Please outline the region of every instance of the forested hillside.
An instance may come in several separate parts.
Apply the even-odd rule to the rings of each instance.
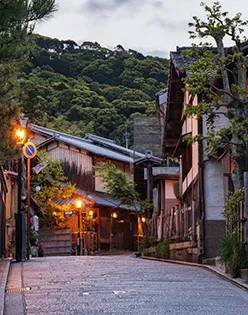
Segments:
[[[24,111],[31,121],[40,125],[80,136],[84,136],[86,132],[94,133],[101,136],[114,139],[119,143],[123,143],[123,136],[126,130],[131,131],[133,115],[139,115],[154,116],[155,112],[154,94],[165,87],[167,81],[168,65],[168,60],[159,57],[145,56],[138,52],[130,49],[126,51],[120,44],[113,50],[102,47],[97,43],[85,42],[80,46],[72,40],[66,41],[35,35],[33,48],[28,62],[22,70],[20,78]]]

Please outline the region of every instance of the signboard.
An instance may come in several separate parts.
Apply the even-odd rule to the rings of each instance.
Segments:
[[[78,212],[76,211],[65,211],[64,214],[65,217],[73,216],[77,216],[78,214]]]
[[[36,155],[37,150],[35,144],[29,141],[25,143],[23,147],[23,153],[26,158],[31,159],[35,157]]]

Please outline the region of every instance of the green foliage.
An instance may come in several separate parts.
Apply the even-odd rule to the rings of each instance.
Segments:
[[[38,241],[38,257],[43,257],[44,255],[44,251],[41,241]]]
[[[32,36],[34,42],[30,58],[23,68],[19,78],[22,90],[22,102],[26,116],[34,123],[53,129],[62,131],[67,129],[72,130],[71,134],[84,135],[86,131],[102,136],[116,140],[120,144],[124,144],[125,123],[132,124],[132,115],[138,112],[146,116],[154,115],[155,109],[153,99],[156,92],[164,87],[167,81],[168,69],[168,60],[150,56],[146,57],[134,50],[116,49],[112,50],[102,47],[98,43],[84,42],[80,47],[74,41],[65,41],[41,36],[36,34]]]
[[[34,229],[30,229],[30,245],[32,246],[36,246],[37,244],[38,239],[38,235],[37,233],[32,230]]]
[[[234,277],[238,277],[241,268],[247,267],[247,263],[244,245],[242,243],[239,238],[239,232],[240,213],[240,209],[244,209],[244,187],[234,192],[228,192],[228,198],[225,204],[223,213],[226,219],[227,229],[227,235],[221,239],[220,244],[220,263],[226,264],[228,271]]]
[[[28,1],[18,0],[9,0],[0,2],[0,61],[1,74],[0,77],[0,163],[4,162],[11,157],[16,156],[18,151],[15,145],[14,130],[15,126],[20,110],[20,90],[17,78],[18,72],[23,62],[27,58],[31,48],[31,35],[34,29],[35,23],[49,17],[52,12],[54,12],[55,8],[54,0],[32,0]]]
[[[228,272],[230,272],[233,277],[238,277],[241,268],[244,268],[248,266],[246,258],[246,254],[245,249],[243,244],[239,241],[237,233],[232,233],[222,238],[220,242],[220,261],[222,264],[226,264]]]
[[[63,212],[72,210],[74,206],[73,204],[66,204],[60,205],[57,201],[68,199],[72,197],[76,194],[75,186],[70,183],[66,183],[66,178],[63,170],[61,165],[61,161],[57,159],[52,159],[47,153],[37,152],[42,164],[43,163],[48,165],[38,174],[31,175],[31,180],[33,184],[39,185],[41,188],[39,192],[33,191],[35,198],[41,205],[45,215],[40,218],[40,223],[42,227],[51,227],[53,226],[62,227],[66,225],[66,219]]]
[[[152,201],[147,198],[148,199],[143,200],[140,202],[141,214],[142,216],[142,213],[149,211],[151,212],[149,213],[153,213],[153,211],[154,205]]]
[[[139,250],[141,251],[146,248],[149,248],[155,245],[153,244],[156,244],[156,239],[155,237],[150,235],[146,235],[146,237],[145,235],[139,244]]]
[[[135,189],[135,184],[129,181],[125,173],[116,167],[115,165],[104,162],[100,162],[99,164],[93,168],[96,172],[96,176],[99,176],[105,184],[105,188],[107,189],[107,193],[111,195],[112,197],[120,200],[122,204],[136,208],[136,203],[139,197],[139,196]]]
[[[165,259],[169,259],[170,257],[170,252],[169,248],[170,242],[169,240],[163,240],[165,241],[161,241],[157,244],[155,252],[156,253],[156,257]]]
[[[15,258],[16,252],[16,231],[17,230],[13,229],[11,235],[12,233],[11,238],[11,240],[9,244],[9,251],[13,258],[14,256]]]
[[[234,158],[235,175],[234,179],[236,188],[242,187],[242,181],[243,171],[247,169],[248,165],[247,157],[248,147],[248,119],[248,96],[246,90],[246,74],[248,64],[246,54],[242,47],[243,42],[247,39],[243,35],[244,27],[248,25],[248,21],[241,20],[241,13],[237,13],[234,17],[229,17],[229,13],[222,10],[222,5],[218,2],[214,2],[213,7],[207,6],[204,2],[200,4],[204,9],[206,13],[206,19],[202,20],[194,15],[193,22],[188,24],[191,29],[189,32],[191,38],[204,40],[196,45],[194,44],[191,49],[183,51],[191,66],[185,67],[188,75],[184,80],[185,84],[185,89],[192,95],[201,95],[197,105],[194,103],[186,104],[185,116],[199,118],[206,114],[207,120],[208,134],[204,137],[207,141],[209,149],[213,154],[211,155],[219,157],[219,152],[223,153],[225,151],[232,150]],[[226,127],[219,129],[217,121],[221,118],[226,119]],[[224,48],[226,38],[232,39],[232,46],[228,49]],[[216,49],[206,41],[211,37],[216,45]]]
[[[91,216],[88,216],[84,218],[84,220],[85,230],[88,231],[94,232],[95,230],[95,225],[96,219]]]
[[[238,231],[238,224],[240,220],[240,208],[244,210],[244,188],[240,188],[242,189],[237,190],[234,192],[228,192],[228,197],[224,207],[224,211],[223,213],[226,219],[226,223],[229,230],[233,233],[233,232],[237,233]]]

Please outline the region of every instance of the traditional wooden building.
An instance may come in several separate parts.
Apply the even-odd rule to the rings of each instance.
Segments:
[[[5,257],[7,253],[6,252],[6,200],[7,188],[5,176],[2,166],[0,164],[0,258],[3,257]]]
[[[146,198],[151,201],[153,205],[153,209],[148,209],[147,214],[149,230],[149,234],[155,237],[158,241],[161,240],[167,239],[169,234],[172,230],[171,221],[167,222],[168,213],[171,214],[172,209],[174,210],[177,206],[179,201],[176,196],[174,191],[179,179],[179,169],[178,164],[168,159],[162,159],[152,155],[152,151],[147,151],[145,157],[140,158],[135,161],[136,179],[136,183],[138,184],[138,188],[146,187],[146,192],[144,192],[144,199]]]
[[[190,143],[184,140],[185,135],[205,135],[207,131],[206,117],[197,120],[193,118],[186,118],[184,113],[185,105],[191,103],[196,106],[201,95],[190,95],[182,90],[184,86],[183,79],[187,76],[187,72],[184,67],[191,63],[192,59],[182,55],[182,51],[186,48],[177,48],[177,51],[170,53],[170,68],[166,106],[161,111],[165,119],[164,130],[163,155],[176,160],[180,163],[180,172],[178,185],[176,192],[179,201],[175,209],[170,212],[174,214],[167,217],[168,225],[174,227],[167,237],[176,241],[171,247],[171,257],[175,259],[199,262],[204,258],[216,257],[218,255],[219,241],[221,237],[225,234],[225,219],[222,213],[223,209],[225,196],[228,188],[228,178],[231,172],[229,156],[227,152],[218,158],[212,156],[205,150],[207,145],[203,142]],[[226,117],[222,116],[215,120],[215,126],[217,129],[227,125]]]
[[[17,213],[17,193],[18,195],[17,177],[18,175],[16,171],[12,170],[8,170],[4,170],[5,175],[7,190],[8,190],[6,196],[6,203],[5,224],[5,249],[6,257],[10,256],[15,254],[15,247],[11,248],[11,244],[14,244],[15,234],[15,213]]]
[[[30,138],[36,145],[39,150],[48,152],[51,157],[62,160],[62,165],[68,180],[75,184],[80,195],[87,196],[84,211],[87,216],[91,213],[96,220],[96,227],[95,231],[97,235],[96,240],[98,248],[102,250],[116,249],[121,250],[137,250],[140,218],[137,212],[139,205],[136,209],[121,205],[119,200],[114,200],[106,194],[104,184],[99,177],[95,176],[92,167],[102,161],[112,163],[125,172],[131,182],[134,180],[134,159],[143,157],[144,155],[117,145],[114,141],[93,135],[89,134],[84,139],[38,126],[29,124]],[[76,240],[78,226],[76,217],[72,217],[68,219],[71,223],[73,230],[74,239]],[[83,220],[80,224],[80,231],[84,229]]]

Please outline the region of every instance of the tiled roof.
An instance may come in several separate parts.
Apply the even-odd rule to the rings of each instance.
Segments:
[[[179,70],[183,70],[183,67],[187,67],[191,65],[197,59],[187,56],[183,55],[181,50],[176,52],[170,52],[170,55],[175,68]],[[187,71],[186,72],[187,74]]]
[[[85,139],[89,139],[90,140],[96,144],[102,145],[111,149],[116,150],[130,156],[135,156],[135,158],[142,157],[146,156],[145,155],[141,153],[126,148],[116,144],[115,142],[108,139],[91,134],[86,134],[86,135]]]
[[[30,123],[29,128],[34,132],[40,133],[52,137],[56,140],[69,144],[97,155],[102,156],[119,161],[127,162],[129,163],[133,163],[135,158],[138,158],[144,156],[143,154],[139,153],[133,151],[120,146],[106,139],[99,137],[102,140],[94,140],[83,138],[81,138],[64,133],[60,132],[50,129],[31,124]]]
[[[87,194],[86,191],[80,190],[82,189],[77,188],[78,195],[79,194],[83,196],[87,196],[87,199],[90,203],[90,201],[94,201],[94,204],[97,205],[112,208],[118,208],[129,211],[139,211],[140,209],[140,205],[136,203],[136,210],[134,207],[130,207],[125,205],[120,205],[121,201],[116,199],[114,199],[107,195],[102,193],[93,193]],[[68,204],[73,204],[75,200],[73,199],[75,198],[68,198],[70,199],[66,199],[56,200],[56,204],[57,203],[61,205]]]

